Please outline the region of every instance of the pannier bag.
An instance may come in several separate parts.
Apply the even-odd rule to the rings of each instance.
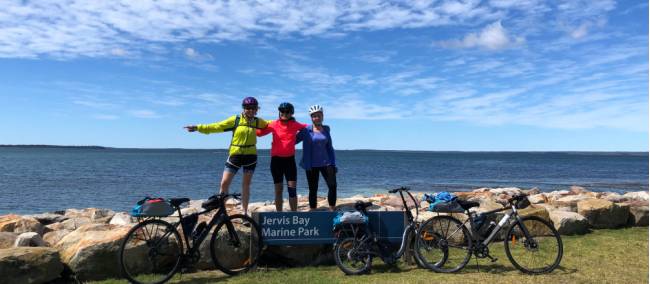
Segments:
[[[457,197],[449,192],[443,191],[445,192],[440,192],[436,194],[424,194],[423,199],[424,200],[430,203],[428,210],[434,212],[446,212],[457,213],[464,212],[464,210],[457,201]]]
[[[333,221],[333,225],[336,226],[342,224],[367,224],[368,222],[368,217],[363,214],[362,212],[358,211],[348,211],[346,212],[339,212],[335,217]]]
[[[175,210],[168,201],[162,198],[156,198],[146,197],[140,201],[132,208],[131,215],[134,217],[165,217],[173,214]]]

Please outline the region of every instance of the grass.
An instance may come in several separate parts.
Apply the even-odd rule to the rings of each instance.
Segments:
[[[479,259],[479,272],[477,270],[475,257],[461,272],[453,274],[438,274],[401,263],[396,267],[385,266],[379,259],[373,260],[372,274],[360,276],[345,276],[335,265],[327,266],[292,268],[258,268],[257,271],[234,277],[230,277],[218,271],[202,271],[175,277],[170,283],[318,283],[478,283],[631,283],[648,283],[648,229],[639,227],[613,230],[597,230],[590,234],[581,236],[563,236],[564,254],[560,267],[550,274],[533,276],[523,274],[514,268],[507,258],[501,243],[494,244],[490,247],[492,255],[498,258],[498,262],[492,263],[485,259]],[[127,283],[126,281],[113,279],[94,283],[99,284]]]

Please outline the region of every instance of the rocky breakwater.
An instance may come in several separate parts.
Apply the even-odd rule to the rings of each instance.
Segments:
[[[136,221],[124,212],[115,212],[106,209],[86,208],[23,216],[11,214],[0,216],[0,283],[44,283],[73,275],[83,281],[120,277],[117,261],[120,242]],[[525,190],[517,188],[480,188],[472,191],[455,193],[461,198],[480,202],[480,207],[472,209],[481,212],[501,208],[509,197],[523,192],[528,193],[531,206],[519,212],[523,215],[536,215],[550,221],[561,234],[584,234],[593,229],[633,226],[648,226],[648,192],[641,191],[622,194],[603,192],[591,192],[584,188],[575,186],[568,189],[543,193],[536,189]],[[263,258],[275,263],[294,266],[333,263],[330,246],[272,246],[265,251]],[[344,210],[351,209],[357,200],[370,201],[376,204],[369,209],[373,211],[395,211],[404,209],[402,202],[398,195],[377,194],[372,196],[357,196],[337,199],[337,209]],[[201,248],[202,257],[198,264],[198,269],[215,269],[211,261],[208,242],[204,242]],[[249,204],[249,212],[275,212],[275,205],[271,202],[258,202]],[[438,214],[426,211],[428,204],[421,201],[419,219],[423,221]],[[191,202],[182,212],[189,213],[199,211],[201,200]],[[228,200],[227,205],[230,214],[241,213],[238,204],[233,200]],[[308,201],[306,197],[300,197],[298,211],[308,211]],[[327,210],[328,206],[326,198],[318,197],[318,210]],[[414,193],[420,203],[423,193]],[[464,214],[453,214],[463,221]],[[286,200],[283,208],[290,208]],[[203,221],[211,216],[201,216]]]

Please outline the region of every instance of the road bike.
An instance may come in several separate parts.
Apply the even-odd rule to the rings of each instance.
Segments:
[[[208,235],[212,232],[209,249],[212,261],[217,268],[227,274],[232,275],[247,271],[255,267],[260,255],[262,247],[262,237],[259,225],[249,216],[239,214],[228,215],[225,205],[226,198],[232,197],[239,200],[240,194],[215,194],[203,203],[201,211],[183,216],[180,209],[181,204],[189,202],[190,198],[174,198],[166,200],[178,214],[178,222],[168,222],[159,217],[140,218],[139,223],[130,229],[121,245],[119,253],[119,265],[124,276],[132,283],[163,283],[169,280],[182,268],[192,268],[201,258],[200,249],[202,242],[207,239]],[[216,210],[209,222],[202,222],[196,225],[199,215],[207,214]],[[182,227],[183,234],[179,233],[178,226]]]
[[[491,256],[488,246],[499,238],[503,238],[506,255],[512,264],[521,271],[528,274],[536,274],[549,273],[559,266],[563,253],[563,246],[561,237],[552,224],[545,219],[535,216],[519,216],[518,210],[528,207],[530,203],[525,194],[520,194],[508,199],[508,206],[479,214],[470,212],[469,208],[478,207],[479,203],[460,199],[451,202],[457,202],[467,219],[463,222],[450,215],[443,215],[435,216],[423,223],[420,230],[422,242],[418,242],[419,250],[426,252],[422,254],[424,264],[433,271],[449,273],[459,271],[469,262],[472,254],[478,258],[488,258],[494,263],[497,259]],[[496,217],[496,213],[509,210],[498,222],[485,222],[491,216]],[[504,235],[500,233],[503,228],[507,228]]]
[[[379,239],[375,233],[370,229],[370,226],[364,223],[348,224],[342,224],[335,229],[335,234],[337,240],[334,246],[334,256],[336,264],[342,271],[348,275],[358,275],[370,272],[373,258],[380,257],[384,263],[391,265],[396,263],[408,250],[412,250],[416,243],[422,240],[415,239],[420,235],[420,227],[418,221],[419,203],[413,196],[406,187],[401,187],[395,189],[389,190],[389,193],[399,193],[404,206],[404,211],[407,218],[407,223],[402,234],[401,243],[399,248],[396,252],[388,241]],[[367,208],[374,205],[370,202],[357,201],[354,208],[360,212],[367,217]],[[416,215],[414,216],[408,208],[404,193],[406,193],[414,203]],[[417,265],[421,267],[427,267],[416,250],[414,255]]]

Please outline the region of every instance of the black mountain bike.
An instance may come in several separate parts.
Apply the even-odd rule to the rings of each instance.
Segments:
[[[132,283],[163,283],[169,280],[180,268],[192,268],[200,259],[200,247],[211,231],[210,246],[211,257],[216,267],[225,273],[232,275],[249,270],[256,265],[262,249],[262,237],[259,225],[250,217],[238,214],[229,216],[226,211],[225,202],[226,198],[230,197],[238,199],[241,194],[218,194],[211,197],[202,204],[203,210],[183,217],[180,210],[180,205],[191,200],[187,198],[173,198],[168,200],[178,213],[179,222],[170,223],[159,218],[147,218],[142,220],[129,231],[121,245],[119,255],[119,262],[123,275]],[[202,222],[196,225],[199,215],[206,214],[214,210],[218,210],[208,223]],[[177,226],[183,226],[183,240]]]
[[[436,265],[428,265],[429,261],[423,261],[429,268],[437,272],[456,272],[463,268],[469,261],[473,253],[478,258],[488,258],[494,263],[497,259],[490,255],[488,246],[496,239],[503,238],[506,254],[511,263],[522,272],[530,274],[538,274],[551,272],[558,267],[563,255],[563,246],[561,238],[556,229],[548,221],[536,216],[519,216],[517,210],[531,205],[525,194],[515,196],[508,200],[510,206],[478,214],[469,211],[470,208],[479,206],[479,203],[462,200],[457,201],[468,219],[462,222],[451,216],[436,216],[426,221],[421,228],[423,242],[417,243],[425,247],[419,249],[427,250],[426,256],[433,260],[439,260]],[[504,215],[498,223],[493,221],[485,225],[487,217],[506,210],[512,210]],[[505,236],[499,233],[507,222],[511,222],[506,231]]]
[[[342,271],[348,275],[357,275],[370,272],[373,257],[380,257],[384,263],[391,265],[396,263],[398,259],[402,257],[408,249],[412,249],[416,243],[421,241],[416,237],[421,236],[419,223],[416,222],[419,210],[419,203],[409,191],[409,188],[402,187],[388,191],[391,193],[399,193],[404,205],[404,209],[408,223],[404,229],[400,248],[395,252],[388,241],[380,240],[377,237],[370,229],[368,225],[362,224],[344,224],[335,230],[335,236],[337,236],[337,240],[334,246],[334,256],[336,264]],[[370,202],[357,201],[354,208],[367,216],[367,208],[374,205]],[[416,213],[415,218],[408,208],[406,200],[404,196],[404,191],[412,199],[415,205]],[[419,253],[415,251],[415,260],[418,266],[423,268],[428,266],[423,263]]]

